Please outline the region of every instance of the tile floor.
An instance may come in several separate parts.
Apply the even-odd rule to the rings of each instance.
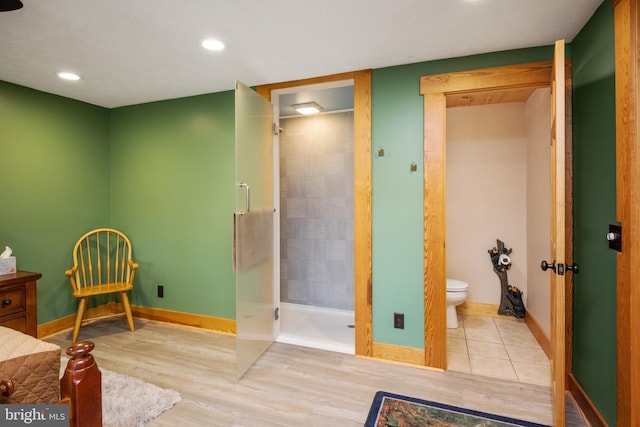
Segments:
[[[541,385],[550,386],[550,361],[522,319],[504,319],[467,315],[459,315],[459,328],[447,330],[448,366],[450,370]]]

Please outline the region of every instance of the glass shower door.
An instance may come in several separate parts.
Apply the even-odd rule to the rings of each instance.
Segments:
[[[241,82],[237,81],[235,93],[235,119],[236,197],[234,217],[234,264],[236,275],[236,326],[237,378],[241,377],[273,342],[275,323],[275,308],[273,278],[274,271],[273,238],[274,207],[273,202],[273,156],[272,152],[273,136],[273,105]]]

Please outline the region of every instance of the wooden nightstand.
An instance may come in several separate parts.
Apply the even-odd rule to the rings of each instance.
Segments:
[[[39,273],[19,271],[17,273],[4,275],[0,275],[0,326],[11,328],[30,335],[37,338],[37,299],[36,282],[43,276]]]

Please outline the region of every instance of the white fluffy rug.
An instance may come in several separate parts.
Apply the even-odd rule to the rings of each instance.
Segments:
[[[104,369],[99,367],[102,374],[102,397],[103,427],[136,427],[141,426],[172,407],[181,400],[179,393],[170,389],[164,389],[136,378]],[[63,357],[61,361],[60,377],[64,374],[68,359]]]

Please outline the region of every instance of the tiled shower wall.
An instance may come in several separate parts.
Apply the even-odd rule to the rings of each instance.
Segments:
[[[280,136],[280,210],[281,267],[280,300],[286,302],[348,310],[354,310],[353,230],[353,111],[323,115],[280,119],[280,127],[284,129]]]

